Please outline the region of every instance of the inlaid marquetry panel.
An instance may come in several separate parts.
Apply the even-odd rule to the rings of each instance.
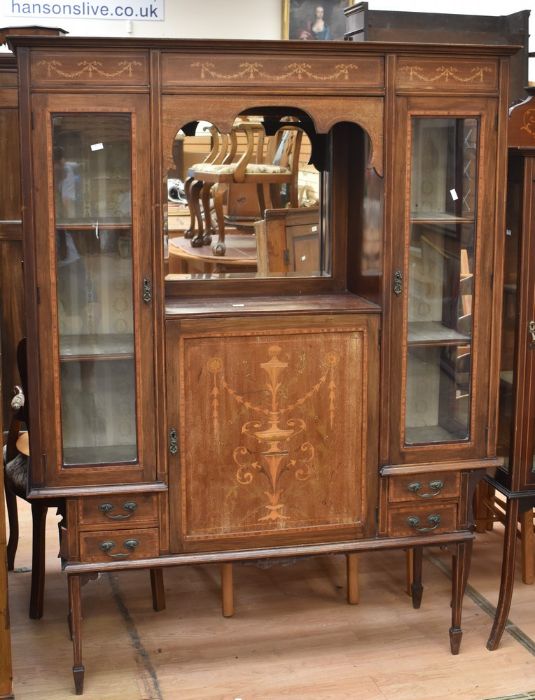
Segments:
[[[172,363],[180,368],[179,397],[169,399],[180,403],[180,489],[180,516],[183,540],[190,543],[262,535],[324,532],[327,539],[330,532],[345,530],[356,536],[362,535],[366,516],[368,331],[365,323],[352,326],[272,330],[229,330],[181,334]]]
[[[293,55],[281,56],[263,55],[247,56],[235,54],[217,55],[213,56],[169,53],[162,56],[162,81],[164,87],[184,86],[219,87],[231,85],[239,86],[262,85],[272,88],[284,90],[289,88],[326,87],[331,91],[337,88],[382,87],[384,82],[384,70],[382,57],[352,56],[348,54],[336,57],[303,58]]]
[[[453,92],[483,92],[487,93],[497,91],[498,87],[498,65],[496,60],[460,59],[451,60],[447,58],[429,59],[416,56],[398,59],[396,75],[396,88],[405,90],[409,89],[430,91]]]
[[[85,84],[99,86],[141,86],[148,85],[149,78],[147,53],[141,51],[133,52],[85,52],[41,51],[37,50],[32,52],[31,65],[31,82],[34,87],[54,86],[69,87],[76,85]]]
[[[508,143],[510,147],[529,148],[535,148],[535,101],[532,96],[510,109],[508,128]]]

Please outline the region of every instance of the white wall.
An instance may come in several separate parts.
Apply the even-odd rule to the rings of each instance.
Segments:
[[[120,36],[222,38],[281,39],[281,12],[282,0],[165,0],[165,22],[110,20],[73,20],[61,22],[62,28],[75,35]],[[505,6],[502,0],[433,0],[432,4],[427,0],[369,0],[371,9],[379,9],[405,11],[428,11],[449,13],[498,15],[528,9],[532,11],[530,19],[531,33],[530,49],[535,52],[535,0],[508,0]],[[37,24],[45,26],[57,26],[57,19],[33,19],[29,16],[25,20],[9,18],[6,11],[12,0],[0,0],[0,26],[30,24]],[[531,59],[530,70],[530,80],[535,82],[535,59]]]

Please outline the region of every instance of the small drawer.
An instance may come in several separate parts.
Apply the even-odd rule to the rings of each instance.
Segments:
[[[81,532],[80,537],[80,558],[82,562],[107,562],[150,558],[159,556],[159,532],[157,528],[142,528],[144,529],[113,530],[94,532]]]
[[[399,537],[413,536],[455,531],[457,527],[457,504],[439,504],[424,507],[418,507],[409,505],[395,508],[389,508],[387,516],[387,535]]]
[[[107,495],[80,499],[80,525],[88,525],[125,522],[138,524],[157,520],[157,495],[153,494],[134,493],[130,494]]]
[[[390,503],[413,501],[423,501],[445,499],[458,498],[460,494],[460,472],[435,472],[437,473],[420,474],[397,477],[389,477],[388,494],[388,499]]]

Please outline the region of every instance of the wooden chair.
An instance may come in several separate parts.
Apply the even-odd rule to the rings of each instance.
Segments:
[[[11,403],[12,413],[6,444],[4,448],[4,485],[9,527],[9,538],[7,548],[8,571],[13,571],[19,536],[17,497],[24,499],[31,504],[32,520],[32,564],[29,615],[30,619],[40,619],[43,614],[45,575],[45,548],[46,520],[48,509],[54,507],[65,521],[65,498],[27,498],[28,473],[30,468],[29,435],[29,416],[25,399],[25,389],[27,385],[26,341],[24,337],[17,346],[17,362],[22,386],[15,387],[15,394]],[[165,608],[165,598],[162,569],[153,569],[150,573],[153,606],[156,612]],[[26,430],[20,431],[24,425]]]
[[[258,219],[262,218],[269,202],[269,207],[280,206],[280,186],[287,183],[289,191],[290,206],[294,208],[298,207],[298,190],[297,186],[299,157],[303,131],[295,124],[284,124],[270,141],[266,156],[262,160],[260,153],[263,148],[263,138],[258,135],[260,124],[245,122],[234,127],[234,132],[241,130],[245,132],[247,139],[247,147],[238,160],[230,163],[228,157],[222,164],[198,164],[192,168],[194,178],[203,183],[202,188],[206,198],[211,190],[213,197],[219,237],[213,248],[214,255],[224,256],[226,251],[225,240],[225,224],[224,203],[229,185],[242,184],[256,184],[258,200]]]

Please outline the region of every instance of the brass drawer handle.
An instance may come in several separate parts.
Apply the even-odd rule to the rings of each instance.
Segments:
[[[108,518],[112,520],[125,520],[131,517],[134,513],[137,508],[137,503],[133,501],[128,501],[123,504],[122,508],[128,512],[124,513],[113,514],[110,512],[114,509],[114,505],[110,503],[103,503],[98,506],[98,509]]]
[[[123,546],[130,551],[126,553],[124,552],[116,553],[112,554],[111,552],[116,545],[115,541],[109,540],[105,541],[100,544],[100,549],[106,554],[112,558],[119,559],[128,557],[136,548],[139,544],[139,540],[133,538],[132,539],[128,539],[123,542]]]
[[[419,532],[429,532],[437,528],[441,521],[441,516],[438,514],[432,514],[427,517],[427,522],[431,525],[428,527],[420,527],[420,518],[417,516],[410,516],[407,520],[408,525]]]
[[[408,490],[421,498],[432,498],[440,493],[444,486],[444,482],[440,480],[429,481],[428,485],[430,492],[419,493],[423,485],[419,482],[414,482],[408,485]]]

